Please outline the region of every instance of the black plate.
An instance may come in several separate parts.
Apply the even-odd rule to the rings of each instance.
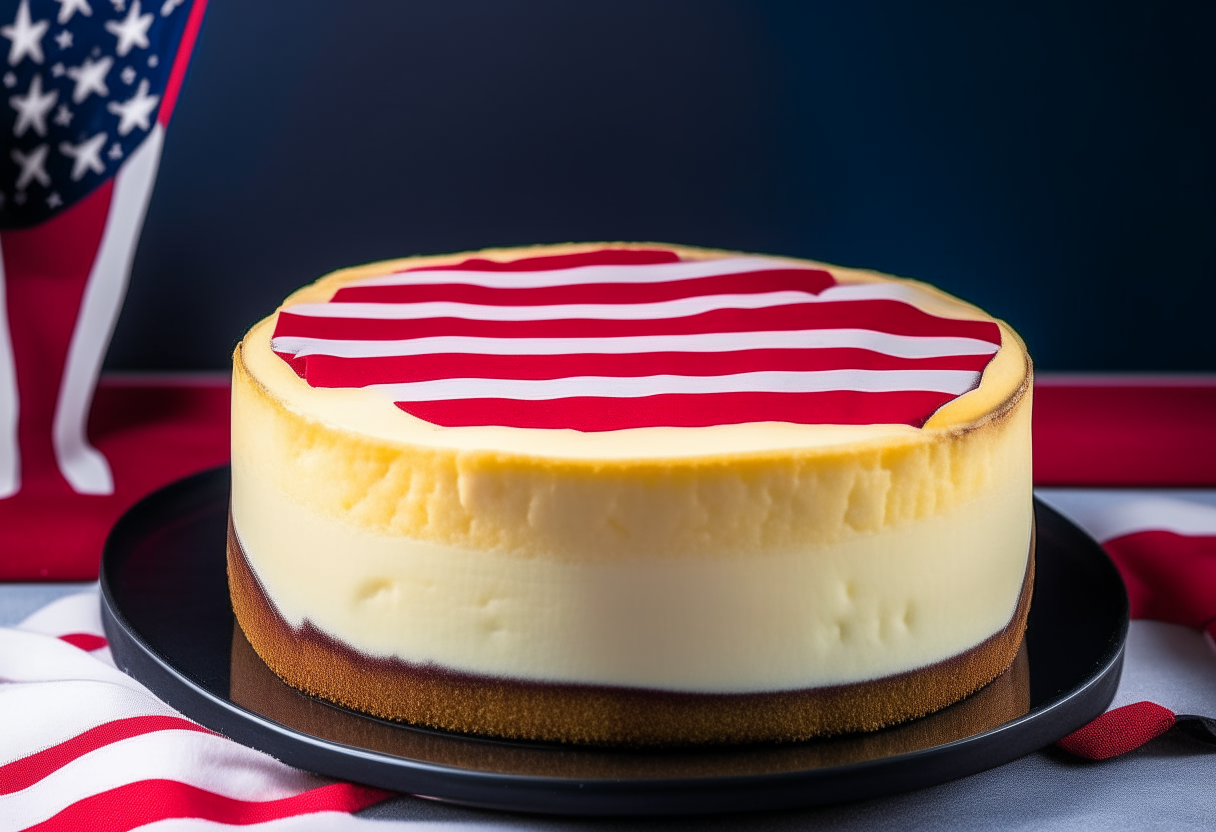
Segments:
[[[1012,669],[983,690],[953,707],[893,729],[802,743],[664,751],[634,751],[486,740],[379,720],[321,702],[285,686],[257,658],[234,623],[226,584],[225,543],[229,470],[217,469],[182,480],[142,500],[119,521],[106,543],[101,572],[104,623],[116,663],[172,706],[204,725],[298,767],[390,789],[488,808],[568,814],[664,814],[790,808],[870,797],[934,784],[997,766],[1052,743],[1096,717],[1109,705],[1118,684],[1128,623],[1128,600],[1116,570],[1096,542],[1053,510],[1036,501],[1037,565],[1027,638]]]

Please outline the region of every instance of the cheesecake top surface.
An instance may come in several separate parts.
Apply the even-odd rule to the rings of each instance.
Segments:
[[[1018,398],[1030,375],[1025,348],[1012,329],[981,311],[926,284],[809,261],[657,244],[602,243],[498,250],[381,262],[335,272],[291,295],[275,314],[253,328],[238,351],[238,364],[288,410],[348,432],[396,443],[548,456],[611,459],[730,455],[908,441],[925,434],[972,428]]]

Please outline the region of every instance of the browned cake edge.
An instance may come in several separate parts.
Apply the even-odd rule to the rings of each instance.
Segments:
[[[799,740],[853,731],[875,730],[939,710],[982,688],[1011,666],[1022,640],[1031,599],[1034,569],[1034,541],[1032,537],[1027,569],[1015,613],[1006,627],[972,649],[923,668],[867,682],[796,691],[750,694],[693,694],[601,686],[532,682],[462,673],[438,667],[366,656],[306,622],[294,629],[278,613],[248,563],[229,518],[227,554],[229,583],[236,619],[257,654],[283,681],[309,694],[380,717],[448,730],[506,738],[617,745],[665,745]]]

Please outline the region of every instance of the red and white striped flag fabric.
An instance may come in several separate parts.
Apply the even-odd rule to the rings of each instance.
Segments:
[[[207,830],[236,827],[279,832],[384,828],[375,822],[354,817],[351,813],[385,799],[390,793],[367,787],[330,781],[289,767],[260,752],[241,746],[182,717],[113,665],[101,626],[96,591],[64,598],[40,610],[16,628],[0,630],[0,831],[35,830],[42,832],[121,832],[153,824],[155,829]]]
[[[474,258],[451,266],[417,268],[358,280],[339,289],[329,302],[291,304],[280,313],[273,337],[273,349],[313,387],[365,387],[379,390],[412,415],[442,426],[492,425],[589,431],[776,421],[810,424],[923,424],[941,405],[974,388],[1001,341],[1000,329],[990,321],[945,318],[925,313],[911,302],[919,290],[898,282],[840,284],[827,271],[758,256],[683,262],[675,252],[658,249],[605,250],[500,261]]]
[[[1216,506],[1140,492],[1108,491],[1053,492],[1051,502],[1101,543],[1118,568],[1128,591],[1131,618],[1168,622],[1206,633],[1208,644],[1216,650]],[[1105,759],[1131,751],[1176,726],[1202,742],[1216,745],[1216,709],[1206,714],[1176,714],[1171,709],[1143,700],[1121,706],[1059,742],[1060,748],[1087,759]]]

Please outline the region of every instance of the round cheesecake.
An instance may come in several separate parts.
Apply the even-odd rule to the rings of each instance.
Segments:
[[[229,579],[236,618],[254,650],[281,679],[300,690],[373,715],[436,728],[507,738],[633,745],[791,740],[883,727],[943,708],[978,690],[1010,667],[1022,640],[1033,577],[1030,414],[1032,375],[1026,347],[1008,325],[923,283],[806,261],[665,245],[613,243],[510,249],[382,262],[334,273],[297,292],[247,334],[234,353]]]

